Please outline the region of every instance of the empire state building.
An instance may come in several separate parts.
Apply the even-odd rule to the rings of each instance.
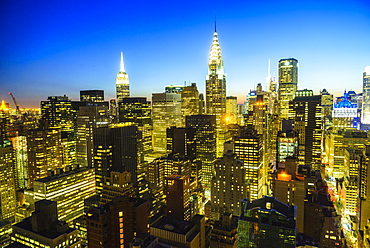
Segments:
[[[216,115],[217,122],[219,123],[226,111],[226,76],[224,72],[224,62],[223,62],[221,50],[218,39],[218,35],[215,26],[215,30],[208,63],[208,74],[206,77],[206,110],[207,114],[212,115]]]
[[[129,84],[129,80],[128,75],[125,71],[124,66],[123,55],[122,51],[121,53],[120,69],[119,71],[116,78],[116,99],[117,103],[119,103],[123,101],[123,98],[126,98],[130,96]]]

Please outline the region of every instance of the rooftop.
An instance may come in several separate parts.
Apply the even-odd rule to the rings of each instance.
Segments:
[[[192,223],[193,222],[180,220],[168,217],[169,216],[163,216],[157,221],[151,225],[151,227],[171,232],[180,234],[185,235],[196,225]]]
[[[46,231],[46,230],[40,232],[36,232],[32,230],[31,219],[31,217],[27,217],[29,218],[26,218],[22,221],[18,223],[13,225],[13,229],[15,230],[18,229],[22,229],[32,233],[37,234],[50,239],[55,239],[64,234],[68,234],[74,231],[76,230],[72,228],[68,228],[68,230],[64,232],[59,232],[54,229],[58,229],[56,228],[53,229],[55,230],[50,230]],[[60,225],[64,224],[64,222],[60,222],[60,221],[56,223],[56,225]]]

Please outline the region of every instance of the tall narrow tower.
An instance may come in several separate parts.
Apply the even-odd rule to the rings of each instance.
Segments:
[[[215,29],[208,64],[208,73],[206,77],[206,113],[212,115],[216,115],[217,122],[219,122],[226,111],[226,76],[224,72],[224,63],[222,57],[221,49],[218,40],[218,36],[215,24]]]
[[[363,75],[363,94],[362,113],[362,123],[365,124],[370,124],[370,66],[366,66]]]
[[[123,53],[121,52],[120,70],[119,71],[117,74],[116,81],[116,97],[117,103],[118,103],[122,102],[123,98],[130,97],[129,82],[128,74],[126,73],[124,68]]]
[[[288,119],[289,115],[289,101],[292,101],[294,98],[297,90],[298,78],[298,61],[292,57],[287,59],[281,59],[279,62],[279,84],[278,95],[280,107],[280,115],[281,119]]]

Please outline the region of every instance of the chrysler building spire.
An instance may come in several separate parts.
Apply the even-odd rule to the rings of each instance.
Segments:
[[[208,65],[208,74],[224,74],[224,67],[221,50],[218,39],[218,35],[216,31],[216,22],[215,25],[215,31],[213,36],[213,40],[210,52],[210,55]]]
[[[125,71],[124,66],[123,54],[121,51],[120,69],[118,73],[117,72],[116,83],[116,99],[117,103],[122,102],[123,98],[129,97],[130,96],[129,85],[129,80],[128,75]]]
[[[210,54],[208,62],[208,74],[206,77],[206,108],[208,114],[212,114],[217,116],[217,118],[219,122],[226,111],[226,76],[224,72],[224,63],[222,57],[221,49],[219,44],[217,31],[215,30],[211,47]]]

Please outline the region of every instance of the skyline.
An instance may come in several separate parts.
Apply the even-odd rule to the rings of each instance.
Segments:
[[[196,5],[192,3],[180,2],[169,4],[165,2],[154,3],[147,1],[125,4],[114,1],[101,5],[84,2],[32,3],[25,1],[14,2],[4,1],[0,11],[1,19],[0,32],[4,34],[0,40],[0,54],[2,58],[0,62],[0,100],[4,100],[14,107],[8,92],[12,92],[22,107],[39,107],[41,101],[52,95],[66,95],[73,100],[79,100],[79,90],[96,89],[104,89],[106,101],[115,97],[115,79],[120,66],[120,51],[124,53],[126,70],[130,79],[131,96],[145,96],[151,99],[151,94],[163,92],[166,85],[183,85],[184,81],[197,83],[199,92],[205,93],[205,81],[208,59],[213,37],[215,14],[217,18],[217,31],[225,66],[227,95],[237,96],[239,103],[244,102],[246,94],[260,82],[266,90],[265,79],[267,72],[268,59],[271,59],[271,74],[276,76],[278,60],[291,57],[299,61],[298,78],[298,89],[308,88],[317,93],[324,88],[337,96],[347,89],[362,93],[362,74],[365,67],[370,65],[370,51],[368,44],[370,34],[366,31],[370,24],[370,4],[365,1],[354,1],[350,3],[334,1],[325,2],[309,1],[304,3],[269,1],[262,3],[233,1],[224,6],[221,1],[205,1]],[[212,2],[214,9],[208,10]]]

